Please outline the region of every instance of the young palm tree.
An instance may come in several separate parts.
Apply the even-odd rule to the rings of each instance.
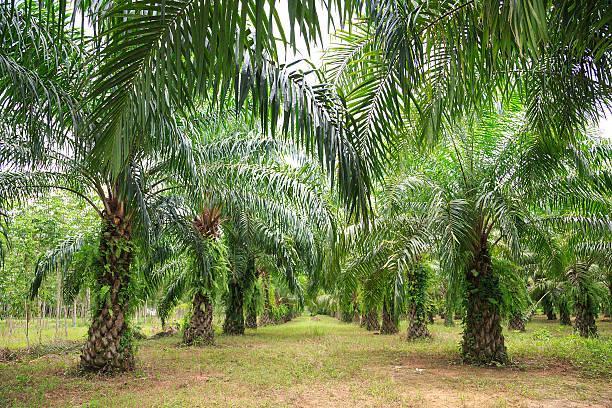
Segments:
[[[213,336],[209,323],[214,299],[225,284],[217,284],[217,278],[210,275],[210,266],[219,262],[208,257],[217,255],[208,250],[210,241],[220,238],[219,244],[226,248],[229,271],[223,280],[228,286],[225,331],[234,334],[244,333],[243,304],[245,291],[252,293],[254,283],[261,268],[261,256],[272,257],[277,265],[286,272],[285,278],[292,282],[290,286],[295,289],[295,268],[301,263],[310,270],[316,269],[322,245],[333,239],[334,227],[326,202],[322,175],[310,161],[295,161],[292,167],[284,163],[285,158],[293,155],[288,146],[270,139],[266,140],[256,130],[243,134],[225,135],[223,129],[211,132],[212,140],[198,147],[199,172],[202,182],[206,186],[205,201],[186,191],[184,199],[177,197],[169,201],[164,212],[164,230],[169,231],[173,241],[181,244],[173,252],[174,257],[188,257],[190,267],[177,269],[162,265],[161,271],[172,272],[166,279],[168,287],[159,312],[163,318],[187,291],[193,299],[191,330],[207,334],[204,342],[211,343]],[[207,318],[200,317],[200,305],[204,300],[207,305],[204,314]],[[158,283],[159,279],[153,273],[151,283]],[[206,327],[199,328],[198,321],[206,321]],[[184,338],[188,344],[191,338],[186,331]]]

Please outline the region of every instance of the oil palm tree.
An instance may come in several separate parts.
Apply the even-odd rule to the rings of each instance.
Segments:
[[[341,242],[333,256],[338,256],[345,261],[335,261],[344,265],[337,279],[340,296],[349,297],[354,293],[359,291],[367,330],[381,329],[381,333],[392,334],[397,331],[399,317],[408,307],[410,319],[408,334],[409,339],[428,336],[425,320],[426,289],[427,273],[424,266],[424,258],[430,249],[430,240],[426,228],[424,213],[419,209],[411,205],[400,192],[403,179],[397,176],[389,176],[374,195],[377,209],[371,225],[355,224],[347,227],[341,237]],[[382,309],[383,327],[378,326],[378,309]]]
[[[576,332],[583,337],[597,337],[596,317],[601,307],[605,302],[606,291],[605,282],[605,270],[612,256],[609,233],[602,234],[600,230],[593,234],[594,224],[605,222],[605,218],[592,218],[583,224],[584,229],[569,234],[565,231],[552,234],[550,251],[540,251],[538,258],[540,264],[549,266],[544,270],[539,271],[539,278],[535,282],[536,293],[541,293],[541,299],[548,298],[550,302],[556,303],[559,309],[561,324],[571,324],[569,311],[574,310],[575,316],[574,327]],[[556,222],[557,227],[561,226]]]
[[[100,230],[96,235],[64,247],[65,251],[53,252],[39,262],[32,288],[32,296],[36,295],[41,282],[52,268],[65,267],[71,263],[73,253],[83,245],[91,245],[91,237],[97,244],[97,253],[91,269],[94,275],[95,307],[87,341],[81,354],[81,368],[88,370],[117,370],[130,369],[133,365],[133,349],[129,340],[131,332],[129,325],[130,303],[134,274],[131,268],[137,253],[145,251],[154,237],[151,220],[153,216],[151,211],[163,190],[164,171],[169,171],[178,164],[172,157],[165,161],[135,154],[130,164],[120,175],[121,179],[115,180],[87,159],[88,146],[83,146],[81,141],[75,139],[71,145],[71,154],[65,154],[61,151],[48,151],[47,168],[30,170],[21,168],[1,172],[2,184],[11,189],[8,193],[15,197],[40,193],[49,189],[58,189],[74,194],[89,203],[100,219]]]
[[[276,39],[270,34],[279,17],[273,6],[266,19],[262,2],[201,2],[167,3],[125,1],[78,4],[95,30],[92,40],[81,34],[75,53],[67,46],[57,53],[66,57],[67,74],[51,65],[39,67],[42,63],[57,61],[22,52],[33,42],[72,36],[66,2],[2,4],[3,24],[20,31],[11,37],[3,37],[3,62],[2,81],[19,80],[3,92],[3,107],[23,107],[29,101],[23,115],[3,115],[2,127],[25,129],[2,140],[3,160],[13,171],[4,173],[0,199],[3,209],[12,199],[46,188],[60,188],[75,193],[90,203],[103,221],[99,244],[101,266],[97,281],[100,303],[83,353],[82,368],[95,370],[130,369],[133,361],[125,314],[128,296],[120,296],[130,285],[129,266],[133,259],[135,241],[150,239],[147,203],[150,198],[144,184],[165,190],[164,177],[151,179],[152,172],[159,176],[159,171],[148,166],[193,169],[189,142],[185,137],[186,113],[193,113],[202,99],[224,104],[232,92],[238,108],[249,102],[259,114],[265,129],[276,129],[282,112],[282,136],[292,135],[312,152],[316,149],[320,160],[338,182],[339,192],[352,210],[367,214],[367,187],[370,177],[360,140],[344,129],[345,116],[325,86],[309,87],[301,74],[274,64]],[[25,126],[33,119],[35,106],[48,107],[54,115],[46,124],[58,129],[52,142],[36,143],[38,135]],[[298,3],[291,5],[292,21],[299,20],[300,31],[311,38],[316,30],[316,12],[309,4]],[[32,16],[40,16],[39,25],[57,24],[57,30],[36,37]],[[81,118],[67,120],[56,112],[74,113],[73,106],[78,106]],[[46,161],[32,159],[32,150],[44,152]],[[336,159],[341,156],[340,171],[336,175]],[[97,204],[88,196],[94,193],[101,201]],[[193,180],[182,179],[182,185],[194,184]],[[20,20],[14,25],[8,20],[14,16]],[[24,42],[11,48],[13,39]],[[70,98],[71,93],[87,96]],[[237,36],[234,22],[240,28]],[[290,42],[294,41],[292,25]]]
[[[576,169],[581,161],[578,149],[545,143],[528,132],[517,135],[517,131],[524,130],[524,117],[520,110],[511,107],[509,111],[486,114],[471,124],[446,134],[446,146],[440,147],[431,166],[406,179],[402,189],[412,193],[415,205],[428,205],[428,228],[435,236],[442,269],[446,273],[450,289],[459,288],[465,311],[462,353],[464,361],[477,364],[508,363],[501,326],[504,305],[504,294],[500,284],[502,268],[495,261],[496,254],[503,253],[505,259],[518,263],[521,258],[521,249],[529,241],[543,250],[549,244],[536,215],[562,202],[577,207],[588,201],[595,202],[592,189],[575,181],[581,177]],[[600,209],[605,200],[600,200],[598,204]],[[560,187],[551,189],[552,183]],[[575,182],[567,181],[573,177]]]
[[[291,289],[300,291],[295,276],[298,267],[312,271],[318,267],[323,245],[334,238],[334,222],[327,204],[323,176],[314,164],[305,158],[293,159],[291,167],[283,161],[293,155],[286,144],[263,138],[256,130],[246,134],[229,136],[218,132],[211,132],[214,139],[197,149],[202,153],[199,162],[200,176],[206,186],[205,200],[199,199],[187,191],[184,198],[177,197],[168,202],[163,216],[165,228],[182,249],[173,251],[173,257],[188,256],[190,265],[187,269],[175,259],[178,269],[163,265],[160,270],[173,273],[166,277],[167,290],[160,307],[160,314],[163,318],[187,291],[193,299],[191,330],[206,334],[205,342],[210,343],[213,339],[210,323],[212,315],[212,301],[226,284],[228,288],[225,331],[232,334],[244,333],[243,304],[245,291],[252,294],[254,283],[263,264],[270,264],[272,258],[276,269],[282,269]],[[214,271],[209,265],[219,264],[218,252],[210,253],[209,248],[211,239],[225,247],[227,270],[221,284],[207,271]],[[206,319],[199,318],[200,304],[206,299]],[[151,282],[159,282],[159,278],[153,273]],[[206,328],[200,328],[199,321],[206,321]],[[193,337],[185,331],[185,339]]]

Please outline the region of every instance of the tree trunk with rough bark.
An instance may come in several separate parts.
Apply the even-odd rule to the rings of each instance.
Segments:
[[[210,297],[199,292],[194,295],[192,302],[192,314],[189,326],[185,330],[183,334],[183,343],[187,345],[210,345],[214,344],[214,331],[212,323],[213,319],[213,305]]]
[[[245,327],[251,329],[257,329],[257,314],[255,293],[253,293],[250,298],[247,307],[247,311],[245,321]]]
[[[524,332],[526,331],[525,324],[523,317],[521,313],[514,313],[510,318],[508,322],[508,329],[511,330],[515,330],[519,331]]]
[[[445,313],[444,320],[444,325],[448,327],[454,326],[453,314],[452,311],[450,312]]]
[[[550,297],[551,296],[545,296],[542,300],[542,306],[543,310],[547,317],[547,320],[555,320],[557,319],[556,315],[554,311],[554,306]]]
[[[133,369],[135,364],[134,357],[133,334],[126,321],[128,310],[130,279],[130,264],[133,257],[131,239],[131,224],[125,217],[124,204],[115,199],[106,202],[111,214],[105,211],[99,247],[99,253],[102,264],[97,271],[96,284],[98,300],[86,342],[82,349],[80,366],[83,371],[99,371],[104,372],[125,371]]]
[[[464,361],[471,364],[483,364],[487,365],[495,363],[505,364],[509,362],[502,332],[500,308],[501,295],[498,278],[494,275],[486,237],[482,237],[480,245],[480,250],[475,256],[471,267],[466,274],[467,286],[464,299],[464,307],[466,312],[462,344],[462,356]]]
[[[568,304],[566,300],[562,298],[559,302],[559,317],[560,325],[563,325],[570,326],[571,324],[570,310]]]
[[[365,326],[368,331],[375,331],[380,330],[380,326],[379,319],[377,311],[371,311],[366,314],[366,322]]]
[[[582,337],[589,338],[598,336],[597,332],[597,328],[594,315],[588,305],[584,305],[579,303],[575,305],[576,317],[574,323],[574,327],[576,331]]]
[[[431,310],[427,310],[426,301],[427,296],[426,292],[427,288],[427,274],[424,268],[420,264],[410,271],[408,278],[410,285],[410,290],[409,294],[412,301],[412,305],[408,315],[409,323],[407,331],[407,340],[431,337],[427,327],[427,322],[433,320],[433,314]]]
[[[395,323],[395,321],[388,309],[386,302],[383,302],[382,317],[382,323],[380,331],[381,334],[395,334],[399,331]]]
[[[361,314],[360,323],[360,327],[362,327],[362,328],[366,326],[366,315],[362,310]]]
[[[229,296],[226,308],[226,316],[223,328],[223,333],[231,335],[240,335],[244,334],[245,327],[244,323],[243,302],[243,291],[241,286],[236,282],[230,282],[229,287]]]
[[[413,305],[410,311],[409,316],[409,325],[407,331],[407,340],[412,340],[422,338],[427,338],[431,337],[426,322],[426,314],[423,306]]]
[[[352,321],[352,314],[351,312],[347,310],[343,310],[341,313],[341,321],[347,323],[353,322]]]
[[[427,312],[428,324],[434,324],[434,312],[432,310],[428,310]]]

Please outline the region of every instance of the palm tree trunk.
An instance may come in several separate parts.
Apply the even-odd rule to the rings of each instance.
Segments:
[[[409,314],[409,325],[407,331],[407,340],[412,340],[420,338],[427,338],[431,336],[427,327],[426,320],[426,314],[425,310],[424,305],[415,304],[412,307]]]
[[[559,307],[559,317],[560,325],[564,325],[571,326],[570,310],[566,299],[561,298],[558,305]]]
[[[255,293],[254,291],[250,298],[247,306],[247,310],[245,322],[245,327],[252,329],[257,329],[257,319],[256,300]]]
[[[509,362],[502,332],[500,309],[501,296],[498,279],[494,274],[486,241],[481,243],[481,249],[476,255],[471,267],[466,274],[467,287],[465,293],[464,302],[466,311],[462,345],[462,356],[464,361],[471,364],[483,364],[488,365],[494,363],[506,364]]]
[[[210,297],[199,292],[195,294],[195,295],[192,301],[192,314],[190,324],[183,333],[183,343],[187,345],[210,345],[214,344],[214,331],[212,323],[213,319],[213,305]]]
[[[383,302],[382,317],[382,324],[380,332],[382,334],[394,334],[399,331],[396,325],[393,317],[389,311],[387,307],[387,302]]]
[[[113,214],[105,214],[99,246],[99,252],[102,263],[96,275],[97,308],[92,315],[93,319],[88,332],[88,337],[81,353],[81,369],[87,371],[126,371],[134,368],[134,357],[133,334],[127,322],[130,280],[130,264],[132,260],[131,229],[131,223],[123,217],[123,212],[118,209]],[[116,199],[114,203],[111,209],[119,207]]]
[[[231,335],[240,335],[244,334],[245,327],[244,323],[243,304],[243,291],[239,283],[234,281],[229,283],[229,295],[226,307],[226,316],[223,328],[223,333]]]
[[[409,275],[410,287],[410,296],[412,299],[412,306],[409,313],[409,325],[407,331],[407,340],[431,337],[427,326],[427,319],[433,320],[433,313],[426,307],[427,274],[425,269],[419,265],[411,270]]]
[[[352,313],[350,310],[344,309],[341,313],[341,321],[347,323],[353,322],[352,321]]]
[[[260,326],[265,326],[275,324],[270,314],[271,309],[269,299],[270,295],[269,288],[269,277],[268,272],[262,269],[261,271],[263,292],[264,310],[259,323]]]
[[[365,326],[368,331],[375,331],[380,330],[379,318],[378,315],[377,311],[371,311],[366,314],[366,322]]]
[[[508,322],[508,329],[511,330],[515,330],[519,331],[524,332],[526,331],[524,319],[523,321],[523,315],[520,313],[514,313],[510,318]]]
[[[447,308],[444,317],[444,325],[448,327],[454,326],[453,313],[455,312],[447,306]]]
[[[588,304],[586,305],[579,303],[575,305],[576,316],[574,324],[575,329],[579,334],[582,337],[588,338],[593,337],[597,337],[597,328],[594,315],[591,310]]]
[[[547,317],[547,320],[556,320],[556,315],[554,311],[554,307],[551,299],[550,296],[545,296],[542,300],[542,304],[543,310]]]

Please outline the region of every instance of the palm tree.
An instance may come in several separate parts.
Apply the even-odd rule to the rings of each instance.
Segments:
[[[541,251],[540,256],[542,264],[552,265],[537,282],[537,288],[544,292],[543,299],[555,299],[558,305],[562,324],[571,324],[569,315],[572,308],[576,315],[574,326],[577,333],[583,337],[597,337],[597,328],[595,319],[605,296],[606,289],[605,284],[604,271],[612,258],[612,248],[609,241],[609,235],[592,234],[593,222],[605,222],[604,218],[599,220],[593,219],[587,224],[591,228],[576,232],[569,236],[558,234],[551,239],[553,250],[547,252]],[[590,239],[590,235],[598,235],[598,239],[594,241]]]
[[[433,165],[406,179],[403,188],[413,196],[406,198],[413,206],[427,204],[430,229],[435,236],[442,268],[448,276],[449,288],[461,288],[465,312],[462,354],[465,361],[478,364],[504,363],[508,362],[501,326],[503,311],[506,306],[500,280],[507,279],[507,274],[500,273],[505,269],[495,259],[498,253],[508,260],[520,261],[522,241],[528,240],[542,249],[547,241],[534,212],[538,207],[540,212],[562,202],[576,204],[590,197],[586,187],[564,182],[559,189],[550,189],[551,183],[558,182],[561,174],[566,175],[576,166],[570,160],[578,159],[577,150],[553,146],[542,142],[528,133],[523,133],[518,140],[515,135],[516,129],[523,129],[524,119],[520,110],[485,114],[476,122],[446,134],[446,145],[437,151]]]
[[[354,292],[360,292],[365,325],[368,330],[380,330],[384,334],[392,334],[396,332],[400,315],[404,312],[405,307],[409,308],[410,322],[408,332],[408,339],[430,336],[425,323],[426,306],[427,276],[424,257],[430,248],[429,237],[422,211],[411,204],[401,192],[402,178],[396,175],[388,177],[375,193],[376,212],[371,225],[355,224],[345,228],[339,249],[333,256],[341,257],[345,265],[336,279],[341,298],[352,298]],[[378,309],[382,309],[382,327],[379,326]]]
[[[334,222],[327,204],[323,176],[313,164],[305,158],[294,160],[292,167],[285,163],[285,157],[296,157],[288,145],[264,138],[256,130],[233,134],[224,133],[234,129],[215,127],[206,143],[198,145],[196,158],[202,183],[207,187],[204,200],[189,192],[169,200],[162,209],[164,228],[178,245],[173,249],[171,262],[161,266],[149,279],[154,287],[162,280],[167,280],[167,290],[160,306],[160,315],[164,318],[187,291],[192,298],[192,321],[188,329],[207,334],[200,342],[210,343],[214,340],[210,324],[213,302],[221,287],[228,286],[225,331],[234,334],[244,333],[243,304],[245,292],[250,292],[249,302],[256,297],[253,288],[257,275],[261,274],[266,290],[270,284],[267,276],[273,259],[274,269],[283,269],[292,289],[298,289],[295,278],[296,268],[301,267],[314,274],[323,245],[334,239]],[[213,266],[227,261],[228,271],[220,282]],[[219,251],[210,251],[212,241],[219,241],[218,245],[225,247],[223,261],[218,259]],[[200,316],[201,302],[206,303],[205,318]],[[184,341],[190,345],[192,336],[185,332]],[[185,268],[179,259],[186,257],[189,267]],[[160,278],[158,273],[171,272],[169,277]],[[206,322],[206,327],[201,327],[198,322]]]
[[[338,191],[352,211],[367,216],[367,192],[371,165],[377,161],[362,146],[363,141],[345,128],[345,113],[325,86],[309,87],[299,72],[275,64],[276,38],[269,33],[279,20],[274,6],[266,17],[261,4],[201,1],[168,4],[164,1],[143,3],[126,1],[81,4],[95,32],[93,40],[77,34],[81,40],[74,48],[62,47],[57,55],[67,55],[67,72],[39,63],[58,60],[23,52],[33,42],[72,36],[66,2],[11,4],[2,6],[3,24],[16,29],[16,35],[3,37],[3,61],[16,62],[3,66],[2,83],[18,78],[16,85],[7,87],[2,100],[2,107],[26,107],[14,115],[3,115],[1,125],[15,130],[15,142],[7,136],[2,143],[2,156],[8,167],[17,166],[18,172],[4,174],[0,199],[3,208],[16,197],[45,188],[60,188],[71,191],[90,203],[103,221],[99,243],[101,272],[97,276],[99,304],[83,354],[82,368],[95,370],[128,369],[134,365],[126,320],[128,295],[123,296],[131,281],[130,264],[134,258],[135,242],[151,238],[147,228],[150,218],[146,186],[167,188],[163,177],[151,179],[160,170],[147,167],[152,163],[166,163],[159,168],[193,170],[189,141],[184,136],[188,121],[186,114],[194,112],[202,98],[223,106],[232,92],[238,108],[250,102],[252,114],[259,114],[264,128],[275,130],[282,116],[283,137],[290,135],[311,151],[318,150],[318,157],[338,184]],[[312,39],[317,28],[316,11],[308,4],[296,3],[291,6],[293,23],[297,17],[301,33]],[[35,115],[46,108],[54,115],[44,123],[55,130],[53,142],[31,143],[37,136],[28,125]],[[36,35],[34,15],[42,16],[39,25],[57,24],[58,30]],[[48,158],[33,160],[32,146],[44,153],[53,152]],[[74,113],[74,105],[84,114],[76,120],[66,113]],[[89,196],[90,192],[101,199],[97,206]],[[86,94],[85,98],[70,98],[71,93]],[[182,179],[181,184],[193,184],[193,179]],[[336,175],[336,162],[339,157],[339,171]],[[294,42],[292,25],[290,42]]]
[[[89,203],[100,219],[100,230],[96,237],[80,240],[69,246],[64,246],[65,252],[51,253],[38,264],[35,280],[32,286],[32,296],[36,295],[41,282],[53,268],[66,267],[71,263],[73,254],[84,245],[91,245],[92,238],[97,246],[95,260],[91,269],[94,275],[95,307],[87,341],[82,351],[81,368],[88,370],[117,370],[130,369],[133,365],[133,349],[129,341],[131,330],[129,326],[131,291],[134,275],[131,269],[137,253],[145,251],[154,236],[151,227],[151,209],[159,195],[163,193],[162,184],[165,172],[175,167],[177,162],[172,157],[165,161],[134,154],[131,162],[120,175],[121,179],[115,180],[87,159],[90,146],[84,146],[78,138],[69,144],[72,154],[68,155],[60,151],[47,151],[46,169],[35,170],[17,169],[13,171],[3,171],[1,175],[3,185],[8,186],[10,194],[15,197],[38,193],[50,189],[58,189],[74,194]]]

